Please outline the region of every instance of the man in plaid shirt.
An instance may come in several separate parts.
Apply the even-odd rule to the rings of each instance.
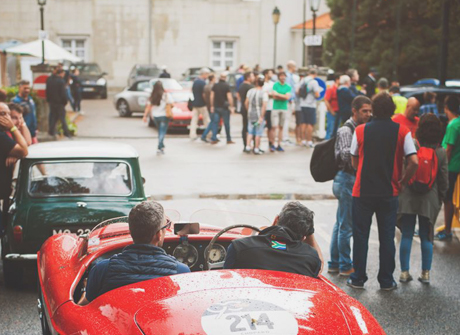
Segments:
[[[349,276],[353,271],[353,266],[350,254],[351,254],[350,240],[352,235],[352,190],[354,185],[356,173],[351,164],[350,149],[355,128],[360,124],[368,122],[371,116],[372,111],[371,106],[371,100],[365,96],[358,96],[352,102],[352,117],[346,121],[342,127],[338,129],[335,147],[335,156],[339,167],[339,171],[336,176],[333,183],[333,192],[338,201],[337,220],[334,226],[330,247],[331,260],[329,261],[328,268],[328,273],[338,273],[342,276]]]

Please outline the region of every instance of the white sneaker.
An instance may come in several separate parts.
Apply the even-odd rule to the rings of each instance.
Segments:
[[[307,141],[305,140],[304,139],[301,143],[302,146],[307,147]]]
[[[308,145],[310,148],[314,148],[314,145],[312,141],[310,141],[309,140]]]

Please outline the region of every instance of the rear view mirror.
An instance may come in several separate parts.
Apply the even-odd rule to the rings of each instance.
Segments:
[[[182,236],[194,234],[199,234],[200,232],[200,226],[198,222],[194,222],[196,223],[175,223],[174,226],[174,234],[177,235]]]

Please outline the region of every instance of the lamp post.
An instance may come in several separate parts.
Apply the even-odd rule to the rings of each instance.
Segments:
[[[316,35],[316,12],[319,10],[320,0],[310,0],[310,10],[312,11],[313,21],[313,29],[312,34],[313,36]],[[312,46],[311,65],[314,65],[314,53],[315,49],[314,46]]]
[[[274,25],[274,50],[273,65],[273,69],[277,68],[276,67],[276,57],[277,39],[277,26],[279,22],[281,13],[277,6],[275,7],[272,13],[272,17]]]
[[[302,66],[305,67],[305,61],[306,63],[305,56],[305,51],[306,47],[305,45],[306,29],[306,4],[307,0],[304,0],[303,5],[303,16],[302,35]]]
[[[37,2],[40,7],[41,28],[41,31],[44,31],[44,7],[46,4],[46,0],[37,0]],[[45,52],[44,39],[42,39],[42,64],[46,63],[45,62]]]

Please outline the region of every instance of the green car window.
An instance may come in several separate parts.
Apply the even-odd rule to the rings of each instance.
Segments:
[[[74,195],[125,196],[132,193],[132,179],[130,169],[127,163],[119,162],[95,162],[91,161],[83,162],[43,162],[35,164],[30,167],[29,186],[29,195],[38,197]]]

